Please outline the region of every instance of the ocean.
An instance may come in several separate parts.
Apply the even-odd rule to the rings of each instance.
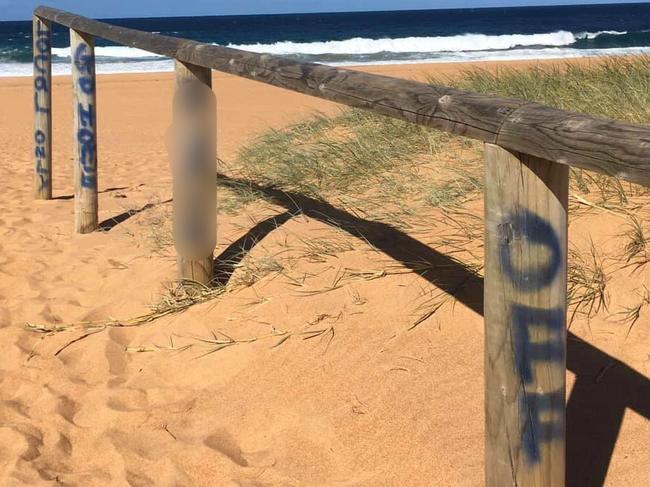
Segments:
[[[136,29],[263,53],[277,54],[299,60],[339,65],[385,64],[557,58],[635,54],[650,54],[650,4],[630,4],[408,11],[273,15],[113,19],[108,22]],[[99,39],[96,50],[98,73],[172,71],[171,60],[132,48],[115,45]],[[31,76],[31,22],[0,22],[0,76]],[[69,35],[65,28],[56,25],[53,36],[53,74],[69,74]]]

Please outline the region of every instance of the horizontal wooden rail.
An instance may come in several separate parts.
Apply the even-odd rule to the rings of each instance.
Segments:
[[[37,7],[34,15],[85,33],[175,59],[179,61],[232,74],[336,102],[479,140],[554,162],[595,171],[647,186],[650,186],[650,127],[625,123],[562,110],[535,103],[469,92],[457,89],[309,63],[302,63],[276,56],[259,54],[116,26],[48,7]]]

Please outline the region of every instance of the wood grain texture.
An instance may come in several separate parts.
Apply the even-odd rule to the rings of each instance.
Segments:
[[[34,194],[36,199],[52,199],[52,193],[52,95],[51,42],[51,28],[50,21],[34,16],[33,21],[33,53],[34,75],[34,141],[35,145],[34,158]]]
[[[176,91],[174,99],[173,122],[172,162],[173,184],[173,218],[174,240],[178,255],[178,271],[179,277],[207,284],[213,279],[213,254],[216,243],[216,104],[214,94],[211,88],[211,70],[201,67],[176,61]]]
[[[311,63],[302,63],[276,56],[253,53],[115,26],[47,7],[38,7],[35,14],[53,21],[125,45],[139,48],[192,64],[232,74],[400,119],[509,148],[553,161],[603,173],[645,185],[650,185],[650,127],[629,124],[561,110],[533,103],[468,92],[442,86],[434,86],[414,81],[364,73]]]
[[[177,274],[180,279],[186,279],[194,282],[198,282],[204,284],[209,284],[213,278],[214,261],[212,255],[201,259],[187,259],[181,256],[177,256]]]
[[[534,487],[563,487],[565,480],[565,434],[566,290],[568,167],[530,156],[512,152],[492,144],[486,144],[485,214],[486,236],[485,271],[485,397],[486,419],[486,486],[491,487],[517,486]]]
[[[98,228],[97,162],[97,116],[94,38],[90,35],[70,29],[70,38],[72,63],[74,136],[74,159],[75,231],[83,234],[92,232]]]

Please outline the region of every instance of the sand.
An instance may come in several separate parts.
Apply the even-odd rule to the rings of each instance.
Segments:
[[[299,245],[308,237],[331,236],[333,231],[315,216],[285,217],[283,208],[253,204],[238,215],[219,214],[217,255],[264,219],[279,215],[284,224],[273,230],[252,250],[253,257],[290,251],[284,264],[311,277],[298,287],[282,275],[272,275],[238,291],[146,325],[44,335],[25,330],[25,323],[51,324],[133,317],[147,312],[175,275],[173,246],[154,247],[161,237],[152,230],[168,219],[171,181],[164,136],[171,123],[172,74],[100,75],[98,83],[100,220],[107,231],[84,235],[73,235],[71,90],[69,76],[54,80],[54,200],[32,200],[32,95],[30,78],[0,79],[0,343],[0,485],[238,486],[478,486],[483,478],[483,319],[459,301],[410,331],[421,295],[435,293],[433,283],[408,271],[375,279],[356,279],[328,292],[342,268],[376,272],[387,267],[404,268],[402,262],[349,236],[337,236],[355,249],[320,259],[306,257]],[[608,315],[575,323],[570,330],[589,344],[569,343],[569,476],[571,485],[650,486],[650,324],[643,314],[628,337],[624,326]],[[336,113],[338,105],[215,72],[214,85],[218,100],[219,157],[227,163],[244,143],[270,127],[278,128],[316,112]],[[599,245],[614,247],[621,218],[608,212],[597,212],[571,223],[571,238],[583,242],[590,234]],[[462,65],[373,66],[369,71],[411,78],[455,73]],[[647,281],[648,272],[614,279],[610,287],[618,308],[634,301],[634,290]],[[244,341],[207,356],[213,331]],[[438,229],[433,227],[414,238],[426,244]],[[293,334],[283,343],[274,333]],[[323,334],[306,340],[315,329]]]

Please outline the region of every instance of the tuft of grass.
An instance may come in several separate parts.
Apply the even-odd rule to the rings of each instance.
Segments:
[[[620,317],[620,321],[627,326],[626,337],[628,337],[637,321],[640,319],[643,308],[650,304],[650,291],[644,284],[643,288],[643,292],[639,294],[641,299],[638,303],[632,306],[625,307],[623,311],[616,314]]]
[[[569,262],[567,275],[568,283],[568,298],[569,306],[573,308],[569,321],[569,325],[577,315],[581,315],[589,319],[602,310],[608,310],[609,297],[607,290],[607,285],[609,278],[604,259],[599,254],[592,241],[588,255],[583,254],[574,249],[569,250]]]
[[[162,205],[147,213],[147,215],[138,219],[138,223],[144,230],[144,235],[149,247],[154,253],[165,254],[174,244],[172,225],[172,209],[171,205]]]
[[[480,144],[410,123],[381,116],[351,108],[331,118],[320,116],[282,129],[267,132],[242,149],[234,162],[227,167],[228,173],[244,182],[238,187],[225,190],[219,205],[223,210],[232,214],[263,195],[250,189],[256,184],[290,192],[297,192],[313,197],[334,202],[352,212],[408,231],[421,214],[419,207],[447,208],[462,203],[480,190],[482,185]]]
[[[482,189],[482,182],[478,175],[468,171],[458,171],[457,175],[441,183],[432,183],[430,188],[426,192],[425,199],[430,206],[445,208],[463,203],[467,197],[478,192]]]
[[[311,239],[301,239],[301,243],[305,246],[301,249],[302,257],[306,258],[311,262],[315,262],[322,263],[326,262],[329,257],[336,257],[342,253],[354,250],[354,246],[350,240],[341,238],[336,239],[326,238],[315,238]]]
[[[275,256],[265,253],[264,255],[256,256],[249,254],[234,266],[234,271],[229,283],[230,288],[242,288],[252,286],[267,276],[280,273],[284,270],[284,266],[279,262]]]
[[[271,130],[240,151],[235,164],[240,175],[258,183],[317,196],[326,193],[346,192],[361,188],[366,189],[369,185],[378,181],[377,176],[398,167],[402,168],[421,156],[432,154],[444,134],[411,123],[375,115],[359,110],[352,109],[332,118],[321,116],[293,125],[281,130]]]
[[[263,200],[265,195],[246,184],[232,184],[228,187],[220,189],[218,200],[218,212],[230,215],[234,215],[238,214],[240,209],[256,201]]]
[[[630,215],[628,224],[624,235],[627,240],[624,249],[624,255],[627,265],[632,266],[637,270],[650,262],[650,256],[648,252],[648,238],[647,231],[640,220],[635,215]]]

